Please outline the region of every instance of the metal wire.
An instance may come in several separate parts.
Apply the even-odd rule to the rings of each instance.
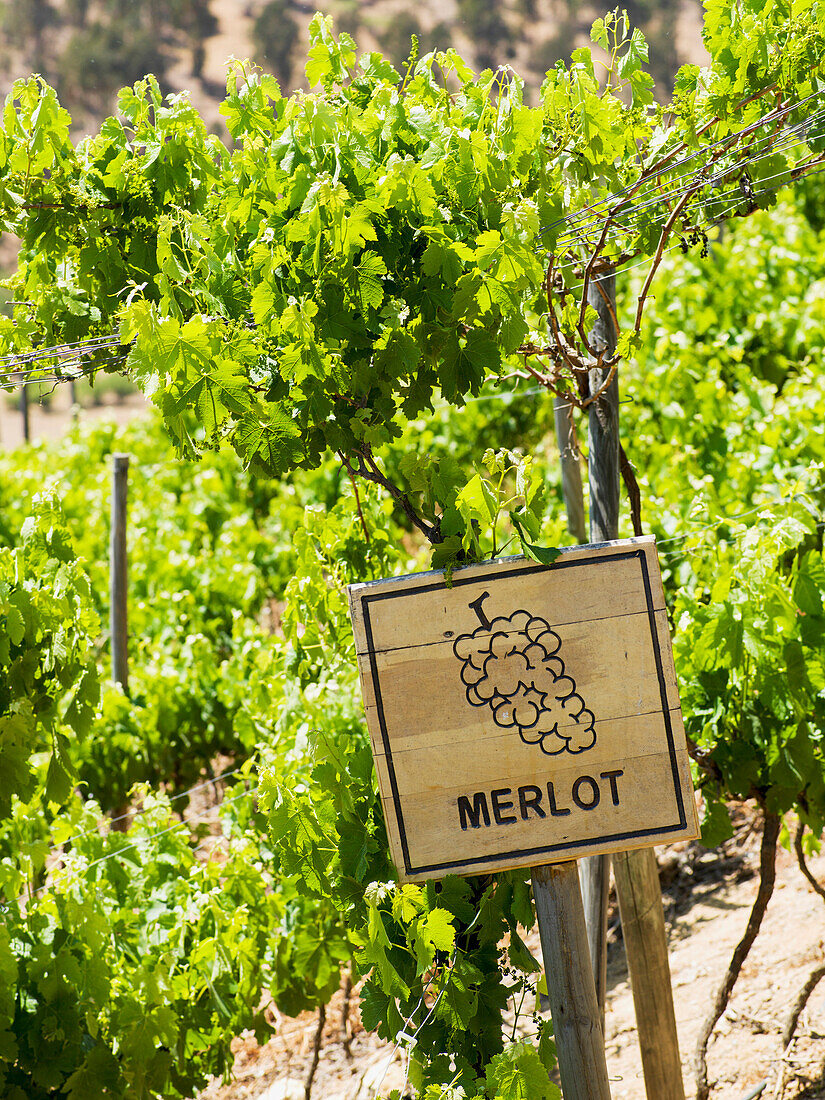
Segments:
[[[688,221],[696,209],[703,206],[710,200],[699,197],[698,193],[705,187],[710,186],[710,181],[699,186],[687,187],[678,192],[674,192],[674,197],[680,197],[693,191],[697,192],[697,198],[687,204],[682,212],[682,218]],[[798,166],[788,167],[760,181],[760,188],[750,190],[752,195],[765,194],[773,190],[781,190],[784,185],[780,183],[776,188],[764,185],[791,175]],[[747,196],[738,186],[711,197],[710,201],[716,204],[728,198],[733,199],[725,215],[742,203],[747,201]],[[746,167],[775,155],[778,150],[771,150],[770,154],[761,154],[737,166],[737,170],[743,171]],[[663,227],[671,215],[669,208],[663,212],[659,218],[655,218],[650,222],[651,227]],[[628,231],[628,227],[615,220],[617,230]],[[589,247],[589,242],[583,239],[577,242],[584,247]],[[720,218],[715,222],[707,222],[704,224],[719,224]],[[603,220],[601,223],[592,223],[594,229],[597,224],[604,226]],[[816,173],[805,171],[805,175]],[[799,144],[793,141],[790,145]],[[630,213],[636,213],[635,209]],[[790,183],[795,181],[785,181]]]
[[[685,194],[713,187],[715,180],[734,174],[741,174],[748,168],[762,161],[767,160],[784,150],[802,144],[796,131],[788,131],[780,142],[727,168],[720,168],[711,180],[697,180],[697,175],[692,175],[690,184],[656,194],[646,201],[634,204],[612,220],[618,229],[627,229],[621,219],[633,217],[646,209],[678,198]],[[586,243],[581,238],[582,234],[603,226],[608,219],[609,215],[603,218],[595,218],[583,226],[577,226],[568,233],[559,237],[555,247],[558,248],[559,241],[572,240],[575,236],[579,237],[579,243]],[[712,197],[712,201],[718,201],[727,195],[735,193],[744,198],[739,187]],[[793,168],[789,167],[771,177],[775,179],[792,172]],[[825,120],[825,108],[811,118],[821,121]],[[664,224],[670,214],[669,209],[658,222],[652,224]],[[799,125],[801,130],[809,127],[810,121]]]
[[[67,374],[60,374],[29,376],[20,381],[9,380],[5,381],[0,380],[0,391],[12,392],[17,389],[29,386],[44,385],[50,383],[56,384],[77,381],[89,377],[98,371],[120,366],[128,361],[128,355],[121,355],[107,358],[90,365],[82,370]]]
[[[180,828],[189,829],[194,825],[204,820],[214,812],[214,807],[189,819],[181,819],[162,829],[142,837],[85,865],[84,871],[88,871],[105,863],[110,860],[119,858],[123,853],[137,849],[143,841],[153,840]],[[244,797],[257,796],[259,788],[255,786],[228,797],[222,801],[221,806],[227,805]],[[15,903],[19,905],[30,899],[30,892],[24,892],[15,899]],[[8,910],[12,902],[0,905],[0,910]],[[35,896],[48,888],[45,884],[40,890],[34,892]],[[50,854],[62,847],[51,850]]]
[[[673,169],[689,163],[699,157],[710,153],[723,144],[738,141],[744,135],[749,135],[758,129],[792,113],[813,99],[822,97],[822,93],[818,91],[795,103],[769,112],[760,119],[735,134],[729,134],[687,155],[655,173],[651,173],[651,182],[659,176],[672,173]],[[557,219],[542,228],[541,232],[547,232],[561,224],[570,224],[603,206],[613,206],[626,195],[633,191],[645,177],[644,171],[639,180],[580,210]],[[676,179],[694,178],[702,169],[688,173],[684,173]],[[810,124],[810,118],[795,125],[803,129]],[[606,216],[595,219],[595,224],[603,224]],[[726,174],[737,169],[729,168]],[[707,163],[702,168],[708,168]]]
[[[105,335],[100,335],[73,342],[50,346],[46,348],[36,348],[29,351],[12,353],[0,356],[0,365],[4,365],[10,362],[29,362],[44,358],[51,358],[74,357],[79,354],[83,354],[100,347],[120,343],[119,339],[114,333]]]
[[[729,215],[743,200],[742,192],[737,192],[737,199],[729,204],[726,210],[715,220],[705,223],[705,228],[711,230],[725,224]],[[619,270],[624,273],[647,266],[651,263],[651,257],[648,256],[633,263],[622,265]],[[682,241],[678,241],[663,249],[662,257],[678,249],[682,249]],[[774,190],[774,188],[768,186],[753,191],[753,196],[759,196]],[[600,276],[596,275],[592,276],[591,281],[597,283],[612,277],[608,274]],[[810,172],[806,172],[806,176],[819,174],[825,171],[825,162],[823,165]],[[573,292],[583,289],[584,283],[570,287]],[[779,173],[774,177],[768,179],[778,178],[786,173]]]

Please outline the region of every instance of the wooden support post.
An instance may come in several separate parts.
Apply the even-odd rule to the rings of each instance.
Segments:
[[[19,405],[22,419],[23,438],[26,443],[30,443],[30,426],[29,403],[28,386],[25,380],[21,386]]]
[[[647,1100],[685,1100],[673,1004],[660,888],[654,848],[646,848],[614,856],[615,875],[627,958],[633,992]],[[605,393],[589,409],[588,437],[590,496],[590,536],[592,543],[617,539],[620,496],[619,455],[619,395],[617,374]],[[593,857],[581,861],[582,890],[597,989],[603,1011],[606,967],[606,918],[609,880],[609,857]],[[590,302],[600,315],[592,333],[597,345],[614,349],[616,336],[607,304],[597,289],[590,287]],[[612,272],[601,276],[600,285],[615,306],[615,276]],[[595,368],[588,373],[592,393],[604,382],[604,371]]]
[[[588,955],[588,944],[577,871],[575,861],[534,867],[532,871],[532,882],[554,1030],[557,1056],[564,1100],[609,1100],[610,1096],[600,1011]]]
[[[685,1096],[678,1043],[661,894],[654,848],[614,854],[613,863],[621,916],[623,936],[630,974],[647,1098],[651,1100],[684,1100]]]
[[[585,508],[578,445],[572,416],[573,408],[570,400],[558,395],[554,399],[554,417],[557,445],[559,450],[562,479],[562,490],[567,516],[568,533],[579,543],[586,542]],[[550,1012],[551,1004],[549,996],[542,993],[538,997],[538,1005],[541,1012]],[[601,1007],[602,1031],[604,1026],[604,993],[600,998],[597,990],[597,1000]],[[591,960],[593,955],[593,949],[591,944]]]
[[[127,580],[128,570],[126,533],[127,529],[127,496],[129,456],[125,454],[114,454],[111,511],[110,564],[110,629],[112,664],[112,678],[128,694],[128,659]]]
[[[568,399],[557,395],[554,400],[554,413],[556,436],[560,457],[562,480],[562,491],[566,509],[568,531],[578,543],[584,543],[586,539],[585,513],[579,453],[572,418],[573,406]]]
[[[618,378],[617,374],[605,393],[588,408],[588,465],[590,500],[590,542],[597,543],[617,539],[620,498],[619,457],[619,405]],[[603,1020],[606,992],[606,939],[610,870],[610,856],[599,855],[581,859],[579,869],[587,932],[598,1000]],[[590,336],[597,347],[606,347],[610,354],[615,347],[617,335],[605,300],[592,284],[588,291],[589,304],[595,308],[599,317]],[[601,277],[601,286],[611,303],[615,303],[615,275],[610,273]],[[594,392],[604,383],[605,371],[593,368],[589,373],[590,392]]]

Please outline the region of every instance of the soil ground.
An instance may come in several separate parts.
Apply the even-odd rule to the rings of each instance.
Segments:
[[[29,419],[30,437],[33,442],[39,439],[55,439],[65,433],[72,416],[68,385],[57,386],[48,407],[32,402],[29,407]],[[121,398],[107,395],[102,404],[80,409],[78,415],[85,420],[106,417],[114,419],[122,425],[136,416],[143,415],[146,409],[146,401],[140,393]],[[0,392],[0,450],[8,450],[23,444],[23,419],[17,403],[19,391],[15,391],[13,405],[9,402],[7,393]]]
[[[780,849],[776,887],[761,930],[710,1046],[709,1061],[713,1100],[747,1100],[760,1094],[765,1100],[825,1100],[825,980],[813,993],[789,1050],[782,1051],[780,1036],[790,1008],[810,972],[825,959],[825,905],[801,875],[791,854]],[[734,948],[743,933],[757,886],[759,831],[749,815],[739,815],[736,834],[720,851],[709,852],[697,844],[659,849],[674,995],[687,1097],[695,1093],[691,1065],[696,1036]],[[305,1081],[312,1060],[318,1017],[309,1013],[292,1020],[269,1008],[275,1036],[261,1048],[249,1034],[235,1040],[234,1080],[229,1084],[214,1081],[197,1100],[305,1100]],[[313,1100],[370,1100],[406,1083],[401,1058],[360,1026],[355,995],[344,1033],[343,990],[329,1005],[312,1092]],[[644,1100],[644,1090],[631,993],[615,904],[610,913],[606,1047],[613,1100]],[[70,416],[67,387],[58,388],[50,412],[31,406],[32,437],[53,438],[64,432]],[[23,439],[20,413],[0,400],[0,449],[14,446]],[[118,404],[81,410],[81,417],[113,416],[121,422],[143,413],[145,405],[139,396]],[[819,882],[825,884],[825,852],[809,863]],[[538,957],[538,938],[535,930],[528,941]],[[753,1091],[764,1081],[768,1082],[761,1094]],[[527,1023],[533,1006],[527,1005]]]
[[[710,1046],[709,1065],[713,1100],[739,1100],[758,1095],[769,1100],[825,1100],[825,980],[813,993],[789,1050],[781,1050],[781,1032],[790,1009],[811,971],[825,958],[825,905],[802,877],[791,854],[780,851],[776,887],[761,930]],[[687,1097],[695,1094],[691,1064],[696,1037],[734,948],[743,933],[756,891],[759,837],[750,820],[742,820],[735,838],[718,854],[696,846],[659,850],[665,878],[676,870],[664,893],[674,997]],[[310,1013],[291,1021],[275,1014],[276,1036],[261,1049],[248,1034],[236,1040],[235,1078],[229,1085],[214,1081],[198,1100],[305,1100],[305,1081],[311,1063],[318,1017]],[[349,1017],[350,1057],[342,1045],[342,993],[337,994],[329,1008],[311,1096],[317,1100],[369,1100],[405,1085],[402,1058],[362,1030],[355,1007]],[[617,916],[610,916],[606,1049],[613,1100],[643,1100],[645,1094],[632,1000]],[[825,853],[809,862],[820,883],[825,881]],[[538,955],[538,939],[535,932],[528,942]],[[768,1083],[761,1093],[753,1092],[764,1080]]]

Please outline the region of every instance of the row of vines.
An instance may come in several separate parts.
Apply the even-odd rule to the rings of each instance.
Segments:
[[[350,477],[336,461],[281,483],[248,477],[224,451],[193,464],[177,460],[154,420],[117,433],[113,427],[76,427],[64,441],[9,455],[0,462],[3,627],[2,770],[2,1090],[11,1097],[185,1096],[230,1067],[229,1040],[245,1027],[265,1036],[264,993],[289,1014],[326,1003],[349,962],[371,976],[360,998],[363,1022],[392,1041],[401,1029],[418,1033],[413,1080],[430,1095],[510,1097],[553,1095],[539,1062],[552,1063],[552,1045],[503,1044],[501,1018],[512,990],[537,967],[522,941],[533,922],[527,877],[513,872],[490,881],[448,879],[440,886],[395,888],[361,715],[344,587],[352,579],[406,572],[426,565],[426,555],[377,492],[360,493],[360,518]],[[821,289],[825,266],[816,186],[728,236],[707,259],[672,258],[651,312],[644,392],[622,409],[646,501],[645,521],[660,538],[688,730],[715,772],[702,778],[707,846],[729,833],[726,800],[757,797],[778,814],[794,809],[819,837],[823,827],[823,612],[822,507],[825,500],[825,403],[815,367],[825,339]],[[473,466],[478,440],[493,435],[508,445],[503,493],[515,492],[515,476],[539,483],[544,536],[564,539],[550,400],[514,389],[410,425],[404,451],[445,479]],[[108,506],[111,452],[126,449],[133,457],[130,505],[130,699],[107,681]],[[189,788],[204,783],[223,794],[209,833],[186,809]],[[468,509],[500,489],[492,456],[476,475],[484,493],[464,492]],[[476,523],[483,550],[492,550],[493,528]],[[500,959],[498,944],[510,932],[509,960]],[[777,285],[787,305],[775,309]]]
[[[12,352],[100,337],[83,352],[89,370],[125,366],[158,406],[159,418],[135,429],[77,428],[63,441],[0,461],[0,887],[0,1094],[14,1100],[187,1097],[230,1064],[230,1039],[245,1027],[266,1034],[265,995],[285,1014],[325,1005],[349,965],[361,976],[360,1018],[389,1042],[411,1035],[409,1081],[427,1100],[552,1098],[553,1040],[546,1026],[504,1036],[502,1015],[539,967],[523,940],[535,917],[526,873],[398,887],[390,861],[360,703],[345,585],[520,550],[538,558],[566,537],[552,429],[552,390],[585,408],[591,310],[585,298],[597,266],[647,256],[660,276],[633,267],[620,279],[619,354],[625,357],[621,431],[642,492],[644,527],[659,536],[685,714],[704,802],[706,845],[727,836],[729,800],[754,800],[772,822],[796,812],[812,846],[825,828],[824,396],[818,371],[825,339],[825,194],[815,174],[824,140],[810,125],[775,152],[778,124],[762,128],[763,99],[784,105],[778,121],[806,119],[796,100],[816,95],[825,26],[815,4],[735,9],[711,0],[705,26],[712,68],[682,70],[670,122],[652,103],[644,39],[614,14],[592,32],[606,59],[600,85],[589,50],[548,74],[539,109],[526,108],[511,73],[472,74],[454,52],[411,60],[403,76],[374,54],[356,64],[353,43],[316,17],[307,76],[319,94],[283,99],[275,81],[237,64],[224,106],[232,149],[210,135],[183,96],[164,102],[151,78],[120,95],[120,115],[76,147],[54,93],[37,80],[19,82],[6,105],[0,152],[2,218],[23,240],[11,318],[0,321],[0,334]],[[108,683],[106,620],[109,455],[131,453],[130,697]],[[681,183],[680,198],[663,217],[659,192],[629,210],[624,198],[571,244],[560,218],[625,188],[651,163],[663,189]],[[721,237],[686,202],[704,197],[715,216],[726,179],[740,196]],[[714,177],[677,166],[710,127]],[[201,786],[218,805],[208,828],[191,788]],[[739,128],[750,125],[745,186]]]

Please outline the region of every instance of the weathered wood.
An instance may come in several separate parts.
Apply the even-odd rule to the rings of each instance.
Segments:
[[[648,1100],[684,1099],[660,888],[652,848],[615,855],[615,874],[627,957],[636,1008],[638,1030]],[[590,499],[590,536],[592,543],[617,539],[620,501],[619,392],[617,373],[603,395],[590,406],[588,421],[588,456]],[[580,870],[589,938],[599,994],[604,987],[598,983],[606,968],[606,920],[610,862],[604,856],[584,861]],[[592,335],[596,347],[614,349],[616,336],[610,310],[615,304],[615,274],[603,274],[599,282],[603,295],[591,284],[589,300],[599,314]],[[605,371],[593,368],[589,373],[590,393],[596,393],[605,380]],[[670,650],[669,632],[665,646]]]
[[[613,867],[619,901],[623,935],[630,974],[647,1096],[648,1100],[685,1100],[672,994],[665,928],[657,866],[653,848],[642,851],[620,853],[613,855]]]
[[[128,566],[127,551],[127,499],[129,456],[124,454],[113,454],[110,548],[110,632],[112,663],[112,680],[123,687],[124,692],[128,692],[128,625],[127,602]]]
[[[652,537],[595,548],[568,548],[550,568],[516,557],[454,571],[450,587],[442,571],[350,586],[350,598],[364,702],[394,860],[403,879],[413,881],[523,866],[698,835],[661,579]]]
[[[609,1100],[610,1096],[601,1019],[591,968],[588,963],[588,947],[576,863],[566,862],[532,868],[532,880],[561,1081],[564,1100]]]
[[[618,373],[607,390],[588,409],[588,469],[590,504],[589,523],[591,544],[618,539],[620,494]],[[610,870],[610,855],[596,855],[580,860],[579,871],[590,953],[599,1005],[604,1019],[607,956],[606,941]],[[596,349],[605,348],[609,354],[615,349],[617,336],[608,303],[615,309],[615,273],[601,276],[599,284],[603,294],[591,283],[588,289],[588,302],[596,311],[598,318],[590,335]],[[590,393],[597,393],[606,379],[606,371],[592,368],[588,378]]]
[[[618,371],[610,385],[588,408],[588,468],[590,499],[590,542],[597,543],[613,540],[618,537],[620,498],[619,431],[619,396]],[[611,353],[616,345],[616,335],[609,306],[600,293],[591,285],[588,297],[589,302],[596,310],[598,317],[591,334],[593,346]],[[608,371],[595,367],[588,372],[590,394],[597,393],[607,379]],[[609,302],[615,309],[615,274],[601,275],[599,284]]]
[[[29,400],[28,386],[25,381],[21,386],[19,404],[22,420],[22,424],[23,438],[26,443],[30,442],[30,423]]]
[[[603,1028],[607,988],[607,956],[606,941],[611,859],[610,853],[583,857],[579,862],[579,876],[591,964]]]
[[[560,458],[563,496],[567,515],[567,525],[569,533],[579,544],[586,541],[585,511],[579,451],[572,419],[573,407],[569,399],[557,395],[554,400],[554,414],[556,437]]]

